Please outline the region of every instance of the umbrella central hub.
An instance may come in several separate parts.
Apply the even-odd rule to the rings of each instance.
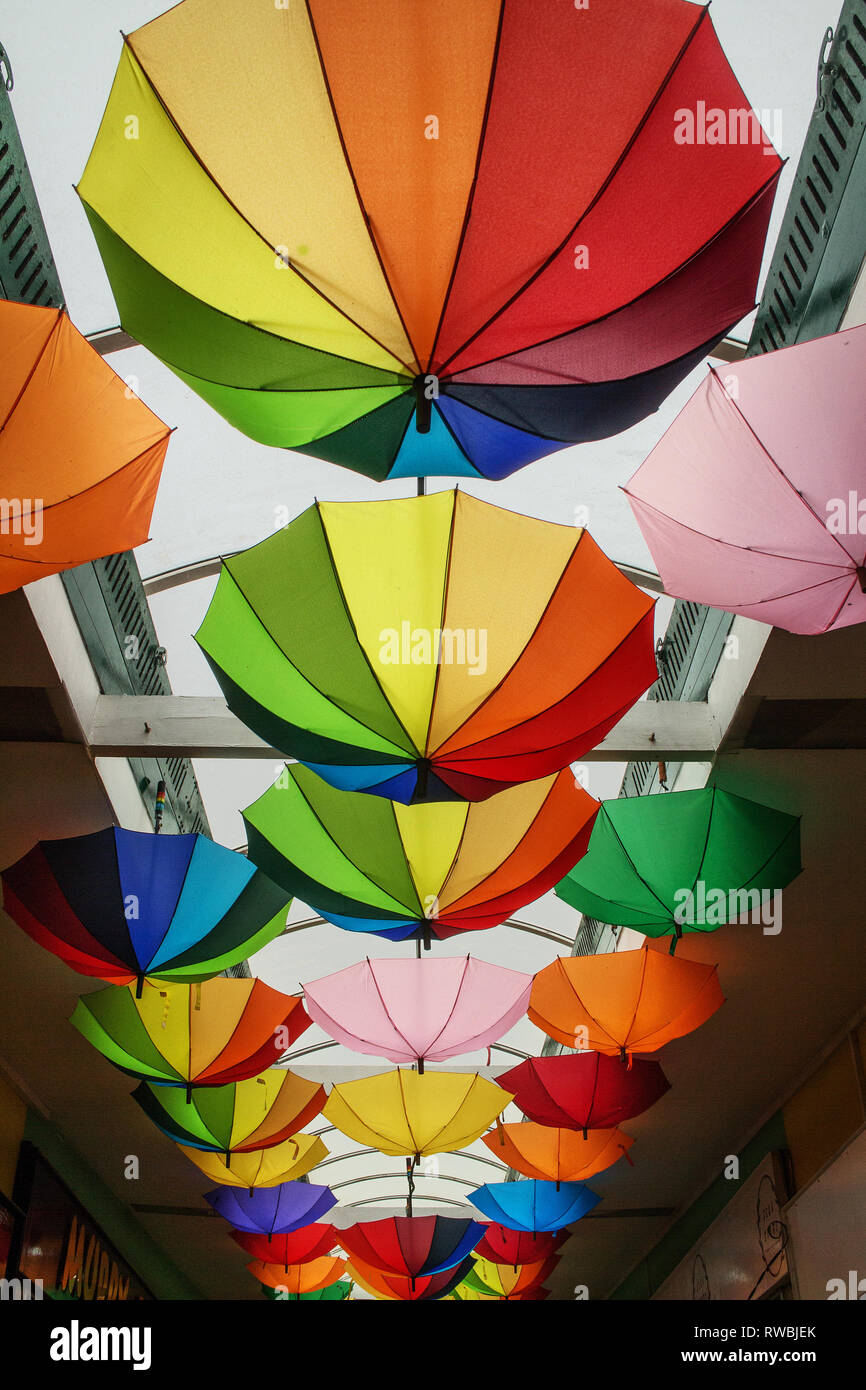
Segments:
[[[435,373],[418,374],[413,381],[413,389],[415,396],[415,421],[417,433],[429,433],[431,426],[433,401],[439,398],[439,378]]]

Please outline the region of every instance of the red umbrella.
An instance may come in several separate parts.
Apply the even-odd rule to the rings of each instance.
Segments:
[[[497,1223],[491,1223],[487,1226],[484,1237],[477,1244],[475,1252],[477,1256],[498,1264],[509,1265],[514,1267],[546,1260],[555,1254],[570,1236],[567,1230],[555,1232],[529,1232],[512,1230]]]
[[[515,1103],[529,1119],[543,1125],[581,1130],[612,1128],[649,1108],[671,1087],[658,1062],[636,1059],[629,1065],[600,1053],[586,1053],[528,1059],[498,1078],[498,1083],[514,1094]]]
[[[407,1276],[412,1280],[425,1276],[436,1275],[459,1265],[470,1253],[483,1232],[481,1224],[472,1220],[437,1216],[421,1217],[397,1217],[362,1223],[340,1231],[341,1244],[353,1261],[386,1275]]]
[[[243,1250],[254,1258],[268,1264],[288,1266],[304,1264],[327,1255],[341,1242],[334,1229],[330,1223],[313,1223],[290,1232],[271,1235],[237,1230],[230,1231],[232,1238]]]

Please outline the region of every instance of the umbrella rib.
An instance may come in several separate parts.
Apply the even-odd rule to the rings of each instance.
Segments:
[[[506,0],[500,0],[497,28],[493,47],[484,108],[479,133],[472,181],[469,190],[457,246],[431,347],[427,368],[428,374],[431,369],[450,298],[471,217],[482,159],[500,52]]]
[[[452,1005],[446,1018],[439,1030],[428,1046],[428,1054],[439,1040],[451,1021],[458,1005],[461,990],[462,990],[471,961],[470,955],[467,954],[459,982],[456,989]]]
[[[644,111],[612,168],[583,211],[557,246],[551,251],[523,284],[443,362],[442,373],[452,361],[461,354],[505,312],[539,277],[557,257],[575,234],[581,224],[600,200],[616,176],[655,108],[707,15],[709,7],[704,7],[673,61],[649,104]]]
[[[605,1025],[588,1008],[568,974],[565,970],[562,957],[557,957],[555,964],[571,990],[578,1004],[601,1032],[612,1042],[616,1041]]]
[[[639,1009],[648,967],[649,953],[648,948],[644,946],[641,972],[641,976],[635,1002],[635,1006],[630,1023],[625,1035],[623,1046],[627,1045],[631,1038],[631,1032],[635,1025]]]
[[[717,788],[715,784],[710,788],[711,794],[710,808],[707,821],[704,844],[696,872],[691,884],[690,892],[692,896],[697,883],[699,881],[708,850],[715,807]]]
[[[54,338],[59,335],[60,327],[64,317],[68,317],[65,309],[61,309],[56,312],[55,321],[30,368],[18,393],[0,425],[0,435],[1,435],[24,397]]]
[[[413,1145],[413,1154],[420,1154],[421,1150],[418,1144],[409,1115],[404,1086],[402,1069],[398,1068],[397,1071],[398,1084],[402,1101],[404,1116],[408,1133]]]
[[[168,121],[198,166],[226,202],[261,242],[271,250],[277,250],[239,207],[209,169],[176,121],[147,69],[136,52],[130,36],[124,35],[124,43],[129,49]],[[286,267],[337,313],[413,375],[412,367],[336,303],[294,265],[289,261]]]
[[[434,712],[442,668],[442,634],[448,602],[452,560],[454,552],[454,541],[458,503],[459,499],[457,486],[453,489],[447,551],[441,601],[439,628],[439,648],[437,653],[436,668],[427,721],[427,728],[424,740],[424,758],[430,757],[430,739]]]
[[[401,1039],[409,1052],[413,1058],[417,1055],[412,1044],[399,1027],[391,1015],[381,991],[375,972],[374,966],[375,962],[371,962],[367,957],[367,962],[373,982],[383,1010],[386,1017],[396,1033]]]
[[[185,888],[190,869],[198,844],[198,839],[196,838],[184,871],[183,879],[182,879],[176,899],[164,931],[161,936],[155,947],[151,952],[150,959],[151,965],[158,955],[171,929]],[[211,935],[213,930],[220,923],[216,922],[213,926],[200,941],[206,940],[206,937]],[[239,893],[233,901],[237,900]],[[220,919],[221,920],[225,913],[223,913]],[[168,965],[169,961],[164,963]]]
[[[364,203],[349,155],[328,76],[309,0],[305,0],[310,32],[314,42],[323,83],[327,96],[336,133],[362,218],[369,234],[370,242],[378,263],[387,289],[408,344],[415,357],[416,366],[420,369],[421,362],[407,325],[405,321],[383,260],[371,219]],[[402,362],[412,376],[416,375],[411,364]]]
[[[602,804],[602,811],[605,815],[606,821],[622,851],[627,863],[634,874],[664,911],[664,919],[667,923],[672,921],[672,915],[668,906],[659,896],[639,872],[627,850],[612,820],[613,819]]]
[[[438,414],[446,431],[450,436],[459,452],[469,465],[472,470],[472,478],[488,481],[474,462],[467,452],[455,429],[446,417],[440,406],[438,410]],[[457,397],[453,397],[456,403],[463,404]],[[443,389],[441,394],[448,396],[447,390]],[[474,404],[471,408],[476,409]]]

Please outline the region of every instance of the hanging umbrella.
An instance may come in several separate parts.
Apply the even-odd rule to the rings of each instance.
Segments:
[[[338,789],[375,792],[394,801],[482,799],[513,784],[550,776],[596,745],[658,676],[653,647],[653,602],[618,571],[584,530],[520,516],[457,491],[389,501],[317,504],[262,543],[226,561],[197,638],[233,712],[262,739],[312,768]]]
[[[594,1130],[585,1138],[574,1130],[527,1122],[497,1126],[496,1130],[483,1136],[483,1142],[496,1157],[524,1176],[558,1183],[582,1181],[610,1167],[628,1152],[634,1140],[619,1130]]]
[[[582,1184],[576,1183],[557,1184],[534,1180],[521,1180],[514,1182],[486,1184],[469,1193],[469,1200],[490,1220],[513,1230],[527,1232],[556,1232],[580,1219],[595,1207],[601,1199],[598,1195]]]
[[[621,1061],[596,1052],[527,1059],[501,1076],[499,1082],[514,1092],[515,1103],[529,1119],[541,1125],[582,1130],[611,1129],[649,1108],[671,1087],[657,1061],[634,1060],[629,1068]]]
[[[388,1155],[419,1157],[461,1149],[476,1140],[512,1099],[510,1092],[478,1075],[441,1072],[421,1074],[399,1069],[375,1076],[333,1085],[322,1114],[346,1136]]]
[[[862,501],[866,421],[857,405],[866,373],[866,327],[862,326],[744,360],[724,381],[712,370],[625,490],[668,592],[802,634],[818,634],[866,621],[866,540]]]
[[[152,1121],[176,1143],[226,1155],[264,1149],[280,1144],[305,1126],[320,1113],[325,1100],[324,1088],[289,1071],[271,1069],[260,1076],[220,1087],[198,1089],[188,1105],[176,1089],[142,1084],[131,1095]]]
[[[472,1220],[437,1216],[420,1217],[395,1217],[358,1224],[340,1231],[340,1242],[354,1264],[388,1275],[406,1277],[411,1280],[438,1274],[456,1267],[466,1259],[484,1233],[484,1226]]]
[[[554,1271],[558,1263],[558,1257],[554,1256],[533,1263],[529,1263],[513,1268],[477,1256],[473,1269],[465,1276],[463,1283],[469,1289],[475,1288],[480,1292],[489,1292],[500,1298],[511,1298],[528,1292],[540,1286]]]
[[[443,1299],[464,1279],[473,1266],[473,1259],[467,1258],[454,1268],[432,1275],[414,1278],[385,1274],[353,1259],[348,1263],[348,1271],[353,1280],[362,1288],[376,1298],[387,1301],[430,1301]]]
[[[528,1016],[537,1027],[568,1047],[593,1050],[611,1055],[654,1052],[671,1040],[686,1035],[706,1021],[724,1002],[716,967],[664,954],[645,946],[641,949],[593,956],[558,958],[535,976]]]
[[[299,1294],[316,1292],[339,1282],[347,1270],[347,1261],[337,1257],[325,1257],[301,1264],[291,1265],[287,1269],[280,1265],[254,1260],[247,1265],[247,1269],[262,1284],[289,1294]]]
[[[551,888],[586,850],[598,804],[577,784],[570,771],[510,788],[483,802],[430,803],[409,807],[358,793],[337,791],[303,766],[287,767],[277,782],[244,812],[250,858],[329,920],[347,930],[371,932],[393,940],[446,938],[459,932],[491,928]]]
[[[312,1020],[341,1044],[356,1051],[383,1057],[398,1064],[416,1061],[421,1072],[426,1062],[441,1062],[458,1055],[489,1046],[525,1015],[533,977],[466,956],[462,958],[367,960],[304,986],[305,1006]]]
[[[565,1230],[549,1232],[528,1232],[514,1229],[491,1221],[486,1227],[484,1236],[476,1245],[476,1258],[513,1267],[544,1261],[554,1255],[569,1238],[569,1233]]]
[[[79,972],[118,985],[136,982],[140,990],[144,977],[177,982],[208,979],[255,953],[283,931],[291,900],[242,855],[232,852],[199,834],[157,835],[111,827],[96,833],[40,843],[2,874],[4,910],[33,938]]]
[[[146,543],[160,475],[171,431],[133,393],[73,326],[64,310],[0,300],[0,475],[4,497],[0,544],[0,593],[7,593],[42,577]]]
[[[284,995],[256,979],[217,978],[196,985],[168,984],[158,986],[145,982],[140,999],[131,987],[108,986],[80,998],[69,1021],[115,1066],[140,1080],[185,1088],[190,1103],[194,1086],[219,1086],[253,1077],[272,1065],[311,1023],[299,998]]]
[[[189,0],[127,37],[99,134],[79,188],[124,324],[227,420],[259,442],[304,450],[377,479],[432,474],[502,477],[563,445],[613,435],[647,415],[754,304],[754,295],[780,163],[725,58],[705,9],[675,0],[608,0],[575,17],[574,5],[538,5],[537,0],[443,0],[432,10],[391,0],[319,0],[252,11],[239,0],[214,6]],[[745,127],[719,133],[711,118],[729,114]]]
[[[336,1205],[337,1201],[329,1187],[306,1182],[285,1182],[277,1187],[259,1188],[251,1192],[222,1187],[204,1194],[205,1201],[235,1229],[244,1232],[275,1236],[290,1233],[318,1220]]]
[[[507,1295],[494,1293],[476,1281],[471,1284],[468,1279],[459,1285],[447,1297],[450,1301],[542,1301],[548,1299],[550,1290],[542,1286],[535,1286],[525,1291]]]
[[[353,1286],[352,1280],[340,1280],[322,1289],[296,1294],[283,1289],[276,1289],[262,1284],[262,1291],[267,1298],[276,1301],[345,1301],[350,1297]]]
[[[700,790],[605,801],[596,821],[588,853],[556,888],[557,895],[579,910],[602,921],[633,928],[653,938],[673,932],[675,940],[690,931],[708,932],[753,910],[768,915],[771,895],[785,887],[801,872],[799,818],[711,786]]]
[[[241,1231],[231,1231],[232,1238],[246,1253],[267,1264],[288,1266],[295,1264],[302,1264],[327,1255],[341,1242],[334,1227],[327,1223],[312,1223],[285,1234],[271,1235]]]
[[[327,1156],[329,1152],[320,1137],[302,1134],[297,1134],[268,1149],[233,1152],[227,1155],[178,1144],[179,1149],[212,1181],[227,1186],[244,1188],[249,1191],[260,1188],[272,1188],[300,1178],[308,1173]]]

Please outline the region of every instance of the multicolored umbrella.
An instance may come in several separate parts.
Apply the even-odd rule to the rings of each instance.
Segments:
[[[190,1103],[194,1087],[223,1085],[256,1076],[274,1063],[311,1023],[299,998],[284,995],[257,979],[218,978],[195,985],[175,984],[153,985],[145,981],[140,999],[131,987],[108,986],[80,998],[70,1020],[88,1041],[119,1069],[143,1081],[185,1088]]]
[[[294,1264],[302,1264],[329,1254],[341,1240],[333,1226],[327,1223],[312,1223],[285,1234],[269,1235],[236,1230],[230,1233],[232,1238],[246,1253],[267,1264],[288,1266]]]
[[[595,1207],[602,1198],[581,1183],[566,1183],[558,1184],[533,1180],[520,1180],[515,1182],[486,1184],[468,1194],[474,1206],[493,1222],[517,1231],[528,1232],[556,1232],[580,1219]]]
[[[244,857],[198,834],[156,835],[110,827],[96,833],[40,843],[2,874],[4,909],[26,933],[80,973],[120,985],[136,982],[140,990],[144,977],[177,982],[209,979],[254,953],[283,932],[291,899]]]
[[[535,975],[528,1016],[537,1027],[568,1047],[593,1050],[623,1057],[636,1053],[653,1053],[673,1039],[687,1035],[702,1024],[725,1003],[715,966],[671,956],[645,946],[641,949],[578,957],[560,957]]]
[[[510,788],[483,802],[429,803],[410,807],[359,793],[338,791],[301,765],[286,768],[278,781],[243,813],[251,859],[320,914],[346,930],[374,933],[392,940],[446,938],[457,933],[492,928],[554,886],[587,849],[598,803],[577,784],[570,771]]]
[[[322,1289],[297,1294],[281,1288],[276,1289],[262,1284],[262,1291],[267,1298],[276,1301],[345,1301],[350,1297],[353,1287],[352,1280],[339,1280]]]
[[[457,1267],[432,1275],[414,1278],[389,1275],[353,1260],[348,1263],[348,1273],[358,1285],[376,1298],[388,1301],[429,1301],[443,1299],[463,1280],[473,1267],[473,1259],[467,1258]]]
[[[156,1088],[143,1082],[131,1096],[159,1128],[178,1144],[229,1155],[272,1147],[294,1135],[319,1114],[326,1098],[324,1088],[289,1071],[272,1069],[259,1076],[222,1087],[208,1087],[196,1091],[189,1105],[174,1088]]]
[[[541,1125],[577,1130],[610,1129],[639,1114],[657,1102],[671,1087],[659,1064],[649,1060],[634,1060],[631,1066],[601,1053],[584,1053],[527,1059],[501,1076],[498,1081],[514,1093],[515,1103],[529,1119]]]
[[[145,543],[171,431],[136,396],[73,326],[64,310],[0,300],[0,466],[4,512],[0,543],[0,593],[9,592],[38,579]]]
[[[302,1178],[327,1156],[329,1151],[319,1136],[297,1134],[269,1148],[250,1151],[246,1150],[224,1154],[178,1144],[179,1150],[212,1181],[225,1186],[244,1188],[251,1193],[255,1189],[275,1187]]]
[[[721,378],[713,369],[625,490],[668,592],[802,634],[818,634],[866,621],[866,530],[862,501],[866,422],[858,406],[866,367],[866,326],[746,359]]]
[[[476,1245],[476,1257],[498,1264],[514,1267],[546,1260],[555,1254],[569,1238],[569,1233],[565,1230],[545,1232],[515,1230],[491,1221],[486,1228],[484,1236]]]
[[[652,601],[619,572],[584,530],[518,515],[456,491],[404,500],[317,504],[266,541],[226,561],[197,639],[233,712],[255,733],[290,757],[297,758],[341,790],[369,791],[397,801],[482,799],[509,786],[557,773],[599,742],[656,678]]]
[[[347,1263],[343,1258],[329,1256],[301,1264],[291,1265],[286,1269],[282,1266],[254,1260],[246,1266],[250,1273],[263,1285],[292,1294],[312,1293],[336,1284],[347,1271]]]
[[[709,932],[750,912],[772,915],[772,895],[787,886],[801,871],[799,817],[712,787],[697,790],[605,801],[596,820],[588,853],[557,887],[556,894],[581,911],[602,921],[633,928],[653,938],[671,933],[678,940],[684,932]]]
[[[439,1062],[492,1044],[526,1014],[533,977],[467,956],[463,958],[369,960],[303,986],[305,1006],[312,1020],[339,1042],[352,1050],[384,1057],[398,1064],[416,1062],[421,1073],[426,1062]]]
[[[404,1276],[412,1280],[452,1270],[466,1259],[484,1233],[484,1227],[475,1221],[441,1216],[395,1217],[357,1224],[339,1231],[340,1242],[354,1264],[388,1275]]]
[[[483,1136],[483,1142],[494,1155],[523,1176],[557,1183],[583,1181],[610,1167],[628,1153],[634,1139],[617,1129],[592,1131],[584,1138],[578,1131],[528,1122],[498,1126],[497,1130]]]
[[[553,1256],[536,1262],[524,1264],[514,1268],[476,1256],[474,1268],[465,1276],[464,1285],[469,1289],[475,1289],[479,1292],[493,1294],[499,1298],[511,1298],[528,1292],[540,1286],[554,1272],[559,1257]]]
[[[277,1187],[259,1188],[252,1191],[222,1187],[204,1194],[204,1200],[236,1230],[268,1236],[287,1234],[318,1220],[336,1205],[337,1201],[329,1187],[306,1182],[285,1182]]]
[[[399,1069],[375,1076],[333,1085],[322,1114],[348,1137],[388,1155],[415,1157],[458,1150],[475,1141],[512,1099],[510,1092],[478,1075],[441,1072],[421,1074]]]
[[[536,0],[440,0],[433,10],[389,0],[318,0],[253,9],[239,0],[188,0],[127,37],[105,115],[79,189],[126,327],[231,423],[262,443],[302,449],[379,479],[430,474],[502,477],[562,445],[616,434],[652,411],[725,332],[751,310],[780,162],[731,71],[705,10],[681,0],[607,0],[598,6],[538,5]],[[747,119],[728,134],[726,114]],[[226,90],[226,72],[241,76]]]

